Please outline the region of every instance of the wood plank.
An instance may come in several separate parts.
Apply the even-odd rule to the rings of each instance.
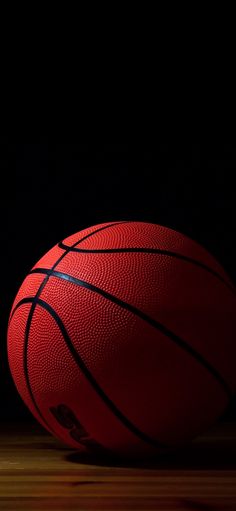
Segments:
[[[181,510],[209,510],[236,511],[236,424],[232,422],[218,424],[183,450],[159,456],[152,460],[137,462],[101,458],[76,452],[66,447],[51,436],[35,423],[26,425],[22,424],[1,425],[0,480],[0,510],[43,510],[99,510],[103,511],[148,510],[168,511]]]

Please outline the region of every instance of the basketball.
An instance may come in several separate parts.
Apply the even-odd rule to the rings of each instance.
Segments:
[[[141,456],[150,455],[186,444],[213,425],[224,412],[236,388],[236,373],[235,369],[236,349],[235,335],[236,325],[235,290],[229,278],[219,263],[200,245],[186,236],[169,228],[144,222],[123,221],[96,225],[70,236],[51,249],[30,271],[20,288],[13,304],[8,327],[8,354],[10,370],[18,392],[36,419],[52,434],[72,448],[82,450],[89,450],[126,456]]]

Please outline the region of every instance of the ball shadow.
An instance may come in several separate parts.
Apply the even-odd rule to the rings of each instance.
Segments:
[[[216,442],[204,444],[205,443],[192,443],[187,446],[164,453],[158,454],[157,456],[147,459],[122,459],[110,454],[98,454],[87,452],[81,452],[75,451],[66,455],[65,458],[68,462],[74,463],[108,467],[133,468],[143,468],[151,470],[187,469],[196,470],[225,470],[236,470],[236,446],[229,441],[218,445]]]

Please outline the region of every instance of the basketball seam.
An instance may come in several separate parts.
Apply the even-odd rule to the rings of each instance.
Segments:
[[[46,424],[50,431],[52,431],[55,433],[54,429],[49,425],[47,421],[43,416],[35,400],[29,380],[29,376],[27,368],[27,349],[23,349],[23,369],[26,381],[26,384],[32,401],[39,415],[45,424]],[[36,305],[36,302],[33,301],[29,313],[27,320],[25,331],[24,342],[24,347],[26,342],[28,343],[29,333],[32,322],[32,319]]]
[[[119,248],[111,249],[79,249],[75,247],[66,245],[61,241],[58,245],[59,249],[60,248],[67,251],[67,253],[71,252],[82,253],[86,254],[87,253],[97,254],[112,253],[138,253],[155,254],[172,257],[178,259],[183,260],[190,263],[195,265],[203,269],[211,274],[217,278],[222,282],[235,294],[235,288],[229,283],[217,272],[212,269],[208,266],[201,262],[184,255],[173,252],[168,250],[143,248],[129,248],[117,249]]]
[[[24,304],[31,303],[40,306],[48,312],[55,320],[62,334],[64,340],[75,362],[102,400],[107,406],[126,428],[143,441],[157,448],[162,448],[166,449],[170,446],[153,439],[143,432],[136,426],[122,413],[97,382],[77,351],[74,346],[67,331],[63,322],[52,306],[45,301],[39,298],[29,297],[25,297],[18,303],[13,311],[13,315],[19,307]]]

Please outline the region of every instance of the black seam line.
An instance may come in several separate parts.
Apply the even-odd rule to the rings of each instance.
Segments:
[[[210,273],[221,281],[230,289],[235,293],[235,289],[234,286],[227,282],[220,274],[201,262],[184,255],[174,252],[166,250],[159,249],[145,248],[125,248],[119,249],[121,248],[109,249],[85,249],[79,248],[73,247],[75,246],[70,247],[62,242],[58,243],[59,248],[66,250],[68,254],[68,250],[73,252],[84,253],[104,254],[105,253],[137,253],[156,254],[173,257],[193,264],[205,270]]]
[[[120,421],[129,430],[143,441],[157,448],[168,448],[169,446],[158,441],[153,439],[143,432],[136,427],[117,407],[114,403],[107,395],[97,382],[83,361],[79,354],[75,348],[65,327],[61,319],[54,309],[46,302],[38,298],[36,299],[33,297],[28,297],[21,300],[16,306],[13,312],[13,315],[17,309],[24,304],[31,303],[36,304],[46,310],[53,317],[57,324],[62,334],[68,348],[74,360],[99,396],[108,407]]]
[[[65,256],[66,254],[70,252],[71,249],[74,249],[81,243],[85,240],[97,233],[103,230],[105,230],[113,226],[119,225],[124,223],[128,223],[128,221],[120,221],[122,222],[117,222],[106,225],[101,227],[90,233],[86,235],[78,241],[77,241],[70,247],[69,245],[66,249],[66,250],[59,258],[54,264],[52,267],[53,270]],[[58,247],[60,244],[59,242]]]
[[[27,320],[25,332],[23,354],[23,365],[24,373],[28,390],[35,407],[37,410],[40,416],[43,421],[51,431],[54,431],[52,427],[51,427],[43,416],[40,410],[37,405],[36,401],[34,397],[32,389],[30,385],[29,377],[28,372],[27,353],[29,337],[30,328],[35,309],[37,300],[41,294],[43,290],[46,285],[50,275],[46,275],[45,279],[41,283],[32,303]],[[112,223],[101,227],[85,236],[80,240],[78,242],[74,243],[73,247],[74,247],[84,240],[96,233],[107,228],[113,226],[111,225],[116,225],[123,222]],[[63,258],[67,255],[68,251],[65,251],[57,260],[52,267],[52,271],[56,267]],[[12,312],[10,319],[11,320],[13,314]]]
[[[103,224],[103,226],[88,234],[81,239],[77,242],[76,242],[71,246],[74,248],[79,244],[85,240],[90,237],[94,234],[103,230],[105,230],[113,226],[119,225],[125,223],[130,223],[130,221],[122,221],[118,222],[114,222],[104,226]]]
[[[32,390],[31,385],[29,379],[28,367],[27,358],[27,351],[29,336],[30,329],[33,316],[36,305],[36,301],[32,299],[32,305],[29,312],[26,325],[25,332],[24,340],[23,361],[23,368],[27,386],[31,399],[36,409],[44,424],[46,424],[49,430],[55,434],[55,431],[43,416],[37,404],[34,396]],[[17,309],[15,308],[13,312]]]
[[[75,247],[86,239],[90,237],[94,234],[103,230],[107,229],[112,226],[121,224],[122,223],[127,223],[125,222],[118,222],[110,224],[109,224],[105,226],[101,227],[85,236],[78,241],[75,242],[72,246],[73,247],[68,247],[68,251],[67,249],[56,261],[53,265],[51,269],[54,270],[56,267],[67,254],[70,250],[71,248],[75,248]],[[48,275],[45,279],[44,283],[43,281],[36,295],[38,297],[39,297],[42,291],[48,280],[49,276]]]
[[[176,344],[183,349],[212,374],[213,377],[220,383],[228,398],[232,398],[232,393],[230,388],[222,376],[205,358],[180,337],[163,325],[132,305],[127,303],[106,291],[85,281],[61,272],[43,268],[37,268],[30,273],[41,273],[63,279],[77,285],[99,294],[109,300],[139,317],[161,332]]]

